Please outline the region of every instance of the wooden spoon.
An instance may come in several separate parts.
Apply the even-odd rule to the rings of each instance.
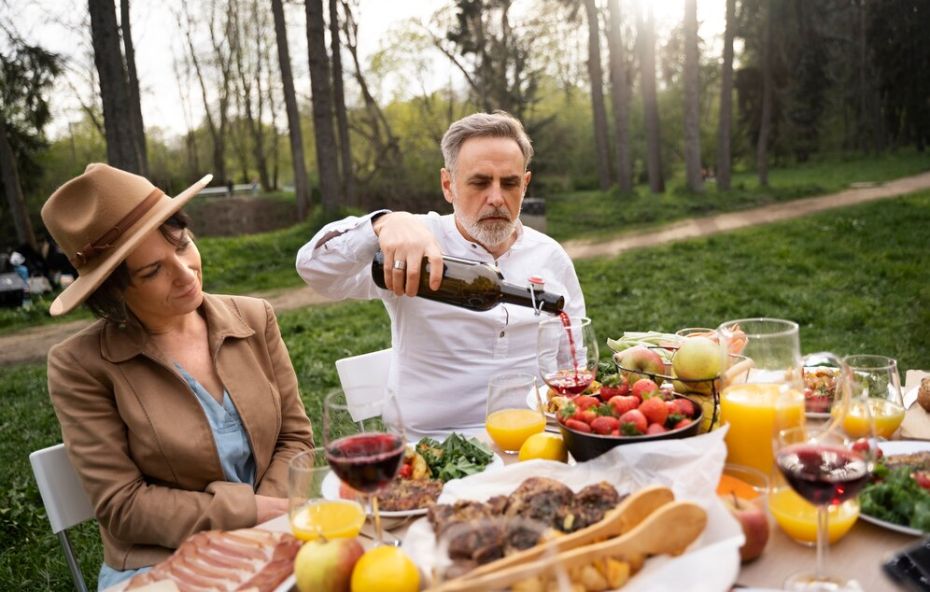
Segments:
[[[662,486],[649,486],[627,496],[613,509],[606,513],[603,519],[596,523],[572,533],[483,565],[461,576],[462,579],[471,579],[515,565],[535,560],[554,547],[556,551],[561,552],[583,546],[597,540],[615,537],[631,530],[657,509],[674,501],[674,494],[669,488]]]
[[[707,515],[703,508],[693,502],[675,502],[663,506],[649,516],[637,526],[627,533],[615,538],[558,553],[554,558],[545,558],[515,565],[473,578],[460,578],[434,588],[434,592],[483,592],[487,590],[501,589],[523,580],[536,576],[550,575],[559,568],[566,570],[586,565],[605,557],[621,558],[639,555],[646,557],[659,554],[681,554],[703,531],[707,522]]]

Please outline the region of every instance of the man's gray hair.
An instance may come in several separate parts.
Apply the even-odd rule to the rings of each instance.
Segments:
[[[526,133],[520,121],[508,113],[499,110],[492,113],[476,113],[465,117],[453,123],[443,136],[441,143],[441,149],[444,159],[444,166],[449,172],[453,173],[461,147],[468,139],[476,137],[496,137],[513,139],[518,145],[524,157],[524,170],[527,169],[534,154],[530,139]]]

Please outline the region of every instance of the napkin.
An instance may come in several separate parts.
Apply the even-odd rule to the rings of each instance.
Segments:
[[[521,462],[497,471],[481,473],[447,483],[438,503],[451,503],[460,499],[484,500],[494,495],[510,494],[527,478],[535,476],[549,477],[563,482],[576,492],[587,485],[603,481],[609,482],[621,493],[632,492],[649,485],[665,485],[675,493],[676,499],[689,500],[699,504],[708,512],[708,523],[704,532],[687,552],[677,557],[655,557],[648,560],[642,570],[623,588],[624,592],[641,592],[678,589],[693,592],[717,592],[731,588],[740,566],[738,549],[744,542],[741,527],[717,497],[716,489],[726,456],[724,440],[726,427],[707,434],[685,439],[648,442],[618,446],[607,453],[588,462],[569,465],[552,461],[536,460]],[[444,564],[444,558],[437,557],[437,541],[427,519],[421,519],[410,526],[402,547],[428,575],[436,565]]]
[[[907,410],[898,435],[899,439],[909,439],[930,440],[930,413],[926,412],[918,403],[914,402]],[[906,374],[905,385],[904,389],[906,394],[910,394],[912,389],[916,395],[916,389],[919,388],[922,378],[930,376],[930,373],[918,370],[909,370]]]

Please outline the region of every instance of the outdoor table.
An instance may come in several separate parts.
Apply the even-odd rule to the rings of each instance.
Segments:
[[[882,570],[881,563],[893,553],[917,542],[919,538],[882,528],[859,519],[855,525],[845,537],[830,546],[827,561],[830,571],[856,579],[866,592],[894,589]],[[808,547],[792,540],[771,520],[771,537],[762,556],[741,568],[737,580],[737,585],[761,588],[780,589],[785,579],[791,574],[814,566],[816,553],[813,546]],[[258,526],[269,530],[290,532],[287,516],[283,515]],[[908,371],[904,388],[906,392],[920,383],[920,378],[929,374],[918,371]],[[508,465],[517,462],[516,455],[506,455],[495,445],[485,438],[489,445]],[[409,523],[405,523],[390,532],[402,540]],[[371,541],[363,539],[364,546],[371,547]]]

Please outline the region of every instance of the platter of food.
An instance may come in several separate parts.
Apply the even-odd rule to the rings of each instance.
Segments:
[[[730,589],[739,569],[739,548],[744,539],[741,528],[716,495],[716,481],[706,475],[719,475],[726,454],[722,431],[695,438],[691,442],[671,441],[658,453],[656,447],[637,443],[587,462],[573,465],[541,460],[523,462],[449,483],[425,519],[417,520],[409,528],[402,547],[425,574],[445,573],[444,590],[484,590],[515,585],[518,577],[549,579],[564,570],[574,585],[603,577],[611,587],[584,587],[588,589],[615,589],[618,577],[627,592],[678,588],[696,591]],[[552,535],[531,541],[521,540],[528,530],[510,528],[512,521],[522,519],[542,523]],[[476,537],[504,532],[504,547],[468,546]],[[456,522],[463,523],[468,534],[458,539],[448,534]],[[715,564],[713,573],[704,574],[703,566]],[[692,577],[697,571],[703,574],[698,583]],[[624,566],[624,556],[635,559]],[[671,541],[673,531],[681,540]]]
[[[920,441],[887,441],[878,443],[883,455],[877,464],[871,481],[860,494],[860,517],[866,521],[891,530],[915,536],[924,536],[930,532],[930,442]]]
[[[425,515],[429,507],[433,505],[440,494],[446,481],[504,467],[503,459],[474,437],[469,438],[457,433],[453,433],[441,442],[431,438],[424,438],[414,444],[408,445],[400,471],[387,489],[378,495],[380,515],[385,518],[405,518]],[[357,498],[359,494],[342,483],[332,471],[325,477],[321,486],[323,497],[332,500]]]

